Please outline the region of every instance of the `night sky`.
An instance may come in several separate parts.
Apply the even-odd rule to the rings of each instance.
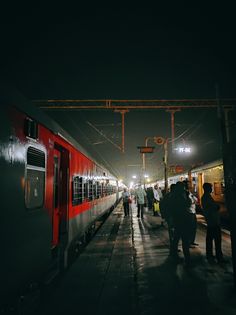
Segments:
[[[6,19],[1,21],[1,80],[16,88],[29,99],[170,99],[215,98],[216,93],[215,87],[218,83],[220,98],[236,98],[235,86],[236,54],[233,8],[224,6],[184,7],[173,7],[168,3],[166,8],[148,5],[142,7],[127,5],[94,6],[91,2],[87,7],[67,8],[33,8],[25,10],[21,7],[6,11]],[[87,124],[87,120],[99,129],[110,139],[120,146],[121,140],[121,115],[110,112],[77,111],[73,112],[51,111],[47,113],[56,120],[94,155],[103,164],[113,170],[116,174],[129,180],[132,174],[140,171],[141,157],[136,147],[144,144],[144,138],[148,136],[157,136],[170,137],[170,115],[163,110],[153,111],[132,111],[126,115],[126,151],[124,155]],[[210,109],[185,109],[175,115],[175,130],[179,143],[187,143],[195,148],[191,156],[183,158],[169,156],[172,164],[182,163],[187,167],[219,158],[221,154],[221,140],[216,110]],[[161,147],[156,147],[154,154],[147,157],[147,171],[160,173],[162,169],[161,162],[163,154]]]

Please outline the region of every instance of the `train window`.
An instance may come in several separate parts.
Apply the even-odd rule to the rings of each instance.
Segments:
[[[101,188],[102,190],[102,186],[98,181],[97,183],[97,198],[100,198],[102,193]]]
[[[93,200],[93,181],[91,180],[89,180],[89,199],[90,201]]]
[[[25,179],[25,204],[27,209],[36,209],[42,207],[44,202],[45,188],[45,154],[44,152],[33,147],[29,147],[27,153],[27,161]]]
[[[103,187],[103,196],[107,196],[107,186],[104,182]]]
[[[105,194],[105,187],[103,182],[101,185],[101,196],[102,198]]]
[[[84,189],[84,199],[88,200],[89,196],[89,187],[88,182],[85,178],[84,180],[84,185],[83,183]]]
[[[75,205],[81,204],[83,201],[83,193],[84,189],[83,182],[83,178],[78,176],[74,176],[76,177],[73,177],[72,186],[72,204]]]
[[[45,153],[42,151],[34,147],[32,147],[30,146],[27,151],[27,165],[36,166],[36,167],[45,168]]]
[[[39,171],[40,170],[28,169],[26,171],[25,192],[25,204],[28,209],[33,209],[42,207],[44,202],[45,179],[45,172]]]
[[[36,122],[29,118],[27,118],[25,119],[24,128],[25,136],[35,139],[39,138],[38,137],[38,124]]]
[[[94,182],[93,185],[93,196],[95,200],[97,197],[97,182]]]

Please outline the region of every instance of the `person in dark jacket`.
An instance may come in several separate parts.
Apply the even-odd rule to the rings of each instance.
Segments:
[[[124,191],[122,193],[123,205],[125,218],[127,216],[129,216],[129,202],[130,194],[128,190],[126,189],[128,188],[124,188]]]
[[[221,247],[221,237],[220,218],[219,209],[220,209],[219,205],[215,202],[211,195],[212,190],[212,186],[211,184],[207,182],[203,184],[204,193],[201,199],[202,206],[207,225],[206,244],[206,257],[209,262],[213,262],[214,261],[213,250],[213,239],[215,244],[215,248],[216,258],[219,263],[224,262],[223,255]]]
[[[146,193],[147,193],[148,207],[149,210],[152,210],[153,204],[153,200],[154,196],[152,187],[148,187]]]
[[[186,267],[190,264],[189,238],[190,233],[189,228],[191,224],[191,218],[190,214],[188,210],[191,204],[191,201],[186,194],[184,184],[183,182],[177,182],[173,193],[171,196],[171,200],[170,204],[172,209],[172,214],[174,230],[173,245],[173,251],[171,254],[174,258],[178,258],[178,245],[180,238],[182,241],[182,246]]]
[[[160,208],[161,216],[166,222],[168,226],[169,241],[170,247],[170,254],[172,254],[173,250],[174,229],[173,220],[173,213],[172,215],[173,210],[172,208],[173,206],[171,202],[171,196],[173,195],[175,187],[175,184],[171,184],[170,187],[170,192],[166,193],[160,202]]]
[[[189,182],[190,181],[186,180],[182,182],[184,183],[187,196],[190,198],[191,202],[191,204],[188,210],[191,216],[191,223],[190,234],[190,238],[189,242],[190,244],[190,248],[194,248],[199,245],[195,241],[197,229],[197,220],[196,211],[197,197],[193,195],[191,191],[190,192]]]

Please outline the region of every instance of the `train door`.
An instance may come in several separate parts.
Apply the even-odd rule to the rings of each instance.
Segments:
[[[53,199],[54,204],[53,211],[53,232],[52,243],[54,247],[60,245],[60,247],[64,247],[67,241],[68,223],[68,196],[69,162],[69,155],[68,151],[59,145],[55,144],[54,151],[54,168],[53,191]]]
[[[59,183],[60,175],[60,160],[61,156],[59,151],[55,149],[54,150],[54,157],[53,155],[54,163],[54,169],[53,188],[53,204],[54,202],[53,209],[53,238],[52,242],[53,246],[57,246],[59,242],[59,232],[60,220],[59,201],[59,191],[60,181]]]
[[[198,173],[198,195],[200,203],[201,205],[201,198],[203,194],[203,173]]]

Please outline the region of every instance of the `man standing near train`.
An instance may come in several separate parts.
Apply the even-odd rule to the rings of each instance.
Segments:
[[[221,237],[220,216],[219,212],[220,208],[219,205],[215,202],[211,195],[212,189],[212,184],[207,182],[203,184],[204,193],[201,199],[203,210],[207,225],[206,244],[206,257],[210,264],[214,262],[213,249],[213,241],[214,239],[215,246],[215,250],[216,258],[219,264],[226,261],[223,259],[223,255],[221,245]]]
[[[195,242],[196,233],[197,229],[197,224],[196,209],[197,197],[195,196],[191,193],[188,180],[186,180],[182,182],[184,183],[187,196],[191,201],[191,203],[188,209],[191,219],[191,224],[189,234],[190,232],[189,238],[190,248],[193,248],[200,245]]]
[[[128,190],[126,189],[128,188],[124,188],[124,191],[122,192],[123,206],[124,210],[124,214],[125,218],[127,216],[129,216],[129,202],[130,194]]]
[[[144,208],[145,201],[146,195],[146,193],[144,189],[142,188],[141,184],[138,184],[138,188],[136,189],[135,194],[138,210],[137,216],[139,219],[140,215],[142,219],[143,218]]]
[[[178,260],[178,245],[180,238],[182,241],[182,246],[185,262],[186,267],[190,265],[189,237],[189,228],[191,224],[191,216],[188,210],[191,204],[191,200],[187,196],[183,182],[177,182],[174,190],[170,197],[170,208],[172,209],[171,214],[173,220],[174,234],[172,244],[172,254],[173,258]]]

